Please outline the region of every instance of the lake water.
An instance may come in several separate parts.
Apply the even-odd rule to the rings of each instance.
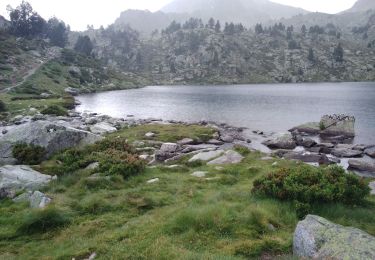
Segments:
[[[356,143],[375,144],[375,83],[316,83],[312,84],[278,84],[215,86],[152,86],[139,89],[125,90],[83,95],[76,97],[82,104],[76,108],[79,112],[90,111],[115,117],[125,117],[132,114],[137,118],[160,118],[167,120],[197,121],[202,119],[212,121],[227,123],[231,125],[269,132],[284,132],[296,125],[313,121],[319,121],[323,114],[344,113],[356,116]]]

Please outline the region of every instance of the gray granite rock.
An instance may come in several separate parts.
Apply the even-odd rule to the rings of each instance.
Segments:
[[[294,233],[293,244],[293,251],[295,256],[308,259],[359,259],[375,259],[375,238],[372,236],[360,230],[355,228],[338,225],[318,216],[308,215],[304,220],[299,222]]]
[[[224,152],[224,155],[220,156],[220,157],[209,162],[208,161],[208,165],[215,165],[232,164],[236,164],[241,162],[244,158],[241,154],[232,150],[231,150]]]

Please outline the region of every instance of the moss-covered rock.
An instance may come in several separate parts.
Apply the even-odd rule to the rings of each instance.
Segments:
[[[293,245],[294,254],[298,256],[298,257],[320,259],[375,259],[375,237],[372,236],[358,229],[350,227],[345,227],[338,225],[318,216],[308,215],[303,221],[299,222],[295,231]]]

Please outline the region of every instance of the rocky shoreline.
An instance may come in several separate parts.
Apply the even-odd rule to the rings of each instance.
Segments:
[[[148,160],[150,164],[156,162],[170,162],[186,155],[195,155],[200,153],[232,149],[236,144],[274,156],[291,160],[296,160],[315,165],[339,164],[350,170],[354,170],[362,176],[375,177],[375,145],[360,145],[347,143],[354,135],[354,119],[344,121],[353,125],[348,127],[347,123],[342,127],[335,125],[334,134],[327,137],[327,129],[322,130],[326,139],[319,138],[319,132],[318,123],[311,123],[292,128],[288,134],[266,134],[262,131],[254,131],[241,127],[236,127],[221,123],[203,121],[189,122],[151,118],[147,119],[137,119],[130,115],[126,118],[113,118],[109,116],[86,112],[82,113],[71,111],[68,116],[53,116],[37,114],[33,116],[18,116],[6,124],[0,125],[0,165],[17,163],[11,154],[13,145],[17,143],[27,143],[42,146],[46,149],[48,157],[57,152],[67,148],[94,143],[102,138],[106,134],[113,133],[121,129],[140,125],[157,124],[198,125],[215,129],[215,134],[203,140],[184,139],[174,144],[165,145],[153,142],[149,140],[155,133],[147,133],[143,139],[133,143],[142,154],[142,158]],[[327,116],[323,116],[324,120],[327,120]]]

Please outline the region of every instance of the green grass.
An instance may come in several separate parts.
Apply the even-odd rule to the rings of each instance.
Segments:
[[[251,192],[254,180],[282,167],[295,167],[297,163],[278,159],[278,166],[272,166],[273,161],[263,161],[259,159],[264,155],[258,152],[249,152],[242,163],[235,165],[228,165],[219,170],[212,166],[198,165],[194,169],[183,166],[179,169],[173,170],[160,165],[155,168],[147,168],[143,173],[130,177],[125,180],[116,175],[109,178],[102,174],[95,178],[88,178],[93,171],[87,170],[78,170],[61,177],[44,190],[53,200],[53,208],[66,213],[69,221],[62,225],[53,225],[42,232],[21,233],[17,232],[26,223],[39,223],[35,221],[26,221],[31,211],[25,204],[15,204],[9,201],[0,201],[0,259],[77,259],[86,258],[95,251],[100,259],[250,259],[265,256],[283,259],[291,259],[293,233],[298,221],[294,204],[290,202],[254,196]],[[375,197],[367,197],[365,205],[351,207],[340,204],[320,204],[312,206],[312,212],[340,224],[357,227],[375,236],[375,214]],[[134,139],[148,131],[160,131],[155,140],[174,141],[183,137],[199,136],[205,128],[201,127],[167,126],[151,125],[124,130],[117,134]],[[208,171],[210,180],[197,178],[189,175],[196,170]],[[145,183],[152,178],[160,178],[159,182],[152,184]]]
[[[214,132],[212,128],[202,126],[194,125],[182,126],[184,125],[173,125],[154,124],[146,125],[132,127],[115,133],[110,136],[119,136],[127,138],[130,142],[137,140],[153,140],[165,142],[176,142],[184,138],[190,138],[194,140],[207,140],[211,139]],[[156,134],[156,136],[152,138],[145,138],[145,133],[152,132]]]

